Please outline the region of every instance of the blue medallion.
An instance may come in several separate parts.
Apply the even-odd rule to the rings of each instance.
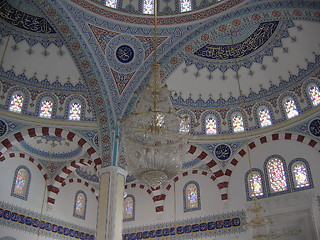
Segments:
[[[316,119],[312,121],[311,121],[309,126],[309,130],[311,133],[312,134],[315,136],[319,137],[320,135],[320,119]]]
[[[132,48],[130,46],[126,45],[121,45],[116,51],[116,56],[118,60],[122,63],[127,63],[131,62],[134,56],[134,52]]]
[[[7,128],[7,127],[4,121],[0,120],[0,137],[6,134]]]
[[[218,145],[215,149],[215,153],[216,157],[220,160],[225,160],[229,158],[231,154],[231,150],[229,146],[225,144],[220,144],[222,145]]]

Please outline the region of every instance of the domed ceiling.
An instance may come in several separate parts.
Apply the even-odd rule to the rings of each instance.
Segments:
[[[204,134],[203,119],[208,110],[219,118],[219,135],[234,135],[230,123],[230,114],[236,110],[244,113],[246,130],[256,130],[260,128],[255,111],[259,105],[264,104],[270,108],[274,124],[287,121],[281,101],[284,96],[291,96],[296,102],[301,114],[313,108],[307,93],[306,84],[311,83],[319,84],[320,34],[319,30],[320,12],[319,2],[293,1],[195,1],[196,6],[192,12],[178,14],[175,1],[160,1],[158,28],[158,57],[161,68],[162,82],[168,85],[173,94],[171,100],[177,110],[191,115],[194,136]],[[27,115],[36,116],[36,103],[38,95],[47,92],[57,96],[57,105],[55,118],[67,120],[66,102],[72,96],[81,96],[86,106],[85,115],[81,121],[98,121],[104,137],[110,134],[111,129],[117,121],[130,113],[138,100],[140,91],[150,79],[150,69],[153,59],[153,17],[140,14],[142,1],[120,1],[117,9],[108,8],[98,1],[73,0],[45,1],[23,1],[1,0],[1,39],[0,50],[4,55],[1,69],[2,93],[1,107],[7,110],[9,93],[13,88],[19,86],[27,89],[31,94],[28,109],[24,111]],[[240,98],[240,90],[244,96]]]

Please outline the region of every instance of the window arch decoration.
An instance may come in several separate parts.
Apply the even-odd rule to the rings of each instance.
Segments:
[[[73,216],[81,219],[85,219],[86,214],[87,202],[87,197],[84,191],[80,190],[76,192],[75,196],[74,205],[74,209]]]
[[[37,102],[38,116],[42,118],[54,118],[55,116],[56,109],[57,105],[57,101],[55,97],[51,94],[45,94],[40,96]]]
[[[184,212],[188,212],[200,210],[201,208],[201,207],[200,188],[198,183],[194,181],[189,181],[184,185],[183,192],[183,198],[184,208]]]
[[[317,101],[316,99],[319,99],[320,96],[317,97],[317,93],[316,89],[313,89],[311,93],[310,91],[310,87],[314,87],[318,88],[318,91],[320,91],[320,79],[319,79],[312,77],[311,77],[303,83],[302,90],[305,98],[308,104],[309,108],[311,108],[318,105],[316,105],[315,106],[314,101],[318,102]],[[317,104],[320,105],[320,102]]]
[[[267,106],[260,106],[258,109],[257,113],[259,117],[259,123],[261,127],[267,127],[272,125],[272,120],[270,110]]]
[[[308,85],[307,89],[309,97],[313,105],[313,106],[317,106],[320,105],[320,88],[315,84],[312,84]]]
[[[268,195],[271,196],[282,194],[290,192],[290,187],[288,183],[288,175],[287,170],[286,163],[282,156],[278,155],[270,155],[266,160],[264,164],[264,168],[266,179],[266,184],[268,192]]]
[[[252,175],[251,174],[251,170],[248,170],[245,175],[245,183],[247,200],[250,201],[255,197],[255,198],[259,199],[264,198],[266,197],[265,184],[265,180],[263,172],[260,169],[256,168],[252,168]]]
[[[244,121],[243,116],[240,112],[237,112],[233,113],[231,117],[232,125],[233,132],[236,133],[244,132],[245,128],[244,127]]]
[[[183,117],[186,116],[189,118],[185,119],[187,121],[183,121],[182,119],[180,126],[180,130],[181,132],[183,127],[184,127],[186,131],[188,127],[189,124],[189,133],[193,133],[195,131],[193,130],[195,119],[194,115],[191,111],[187,110],[181,110],[177,112],[177,114]]]
[[[124,201],[123,218],[123,222],[134,221],[135,219],[135,197],[133,195],[129,194],[125,197]]]
[[[10,111],[18,113],[23,113],[26,108],[27,110],[29,95],[30,95],[28,91],[26,89],[18,87],[14,87],[8,92],[7,103],[7,109]],[[15,103],[14,101],[13,103],[13,96],[15,96],[16,95],[23,97],[21,98],[17,98]],[[21,101],[22,99],[22,103]],[[20,103],[20,107],[19,105]]]
[[[286,119],[290,119],[299,115],[300,109],[299,110],[298,100],[294,94],[290,93],[285,93],[287,94],[283,94],[279,99],[279,106],[283,113]]]
[[[118,0],[105,0],[105,6],[112,8],[115,8],[113,9],[117,8],[117,4]]]
[[[221,131],[220,127],[221,121],[220,115],[215,112],[211,111],[206,111],[208,112],[203,113],[201,117],[201,122],[202,130],[203,134],[210,135],[214,135],[219,133]],[[209,133],[210,131],[210,134]]]
[[[143,0],[143,14],[154,14],[154,0]]]
[[[188,12],[192,10],[192,0],[179,0],[180,12]]]
[[[305,159],[301,158],[296,158],[290,162],[288,167],[289,171],[291,187],[292,187],[292,191],[298,191],[312,188],[314,187],[309,164]]]
[[[28,197],[29,190],[30,186],[31,178],[31,173],[29,169],[26,166],[22,165],[18,167],[17,167],[14,174],[12,187],[11,190],[11,196],[27,201]]]
[[[267,102],[260,102],[262,103],[255,104],[252,111],[255,113],[254,116],[256,124],[256,125],[260,125],[258,126],[262,127],[261,122],[259,111],[263,108],[268,109],[268,112],[271,124],[265,126],[271,126],[273,123],[274,119],[273,108],[271,104]]]
[[[66,101],[66,115],[68,120],[74,120],[78,121],[81,120],[85,120],[84,114],[86,110],[86,103],[81,97],[77,96],[73,96]],[[72,109],[73,104],[80,105],[80,112],[76,110],[78,108]],[[70,115],[70,113],[71,109],[72,111]],[[71,116],[73,117],[70,117]]]

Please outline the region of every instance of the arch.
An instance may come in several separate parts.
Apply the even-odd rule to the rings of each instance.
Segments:
[[[177,112],[177,114],[181,115],[179,116],[183,116],[187,115],[188,117],[188,121],[187,121],[189,124],[189,133],[192,134],[194,133],[195,120],[195,116],[194,116],[193,112],[184,109]]]
[[[76,192],[74,202],[73,216],[81,219],[85,219],[86,214],[87,202],[87,197],[84,191],[80,190]]]
[[[286,93],[282,95],[281,95],[278,100],[280,110],[281,110],[284,119],[289,119],[298,115],[299,115],[300,112],[300,108],[298,99],[296,95],[292,93]]]
[[[93,185],[86,181],[80,178],[69,178],[68,180],[64,181],[61,185],[62,188],[69,184],[74,183],[74,182],[81,183],[91,191],[94,195],[97,201],[99,198],[99,194],[95,187]]]
[[[288,168],[290,180],[291,187],[292,191],[298,191],[312,188],[314,187],[310,168],[309,164],[305,159],[301,158],[296,158],[289,163]],[[299,179],[300,183],[296,183]],[[305,179],[301,179],[302,176]]]
[[[190,181],[186,183],[183,188],[183,200],[184,206],[183,204],[184,212],[196,211],[201,209],[201,205],[200,188],[199,184],[195,181]]]
[[[213,116],[216,120],[216,131],[217,133],[221,132],[221,120],[220,116],[217,112],[211,111],[208,111],[204,112],[201,116],[201,130],[203,134],[206,134],[206,121],[208,117]]]
[[[309,106],[314,106],[314,104],[313,104],[309,89],[310,86],[316,86],[320,91],[320,80],[318,78],[312,77],[311,77],[303,83],[302,90],[305,98],[308,103]]]
[[[227,118],[230,131],[229,129],[230,134],[231,133],[239,133],[245,131],[246,131],[247,127],[245,126],[248,126],[247,115],[244,111],[243,109],[238,108],[230,110],[227,114]],[[239,118],[234,118],[238,115],[242,117],[242,126],[242,128],[240,123],[238,124],[236,124],[236,120]],[[235,128],[237,129],[235,132]],[[240,120],[241,122],[241,119],[239,119]]]
[[[69,120],[84,120],[85,118],[86,105],[86,101],[80,96],[70,96],[66,101],[66,108],[65,106],[66,113],[65,113]],[[81,107],[79,107],[79,111],[80,113],[78,117],[75,116],[74,119],[70,119],[70,111],[72,107],[73,104],[77,104]]]
[[[44,93],[39,96],[36,101],[36,112],[37,116],[40,116],[42,104],[43,101],[50,100],[52,102],[51,117],[51,118],[55,118],[56,116],[56,114],[58,103],[57,99],[55,95],[51,93]]]
[[[14,87],[10,89],[8,93],[7,98],[6,108],[10,111],[18,113],[24,113],[28,107],[29,92],[25,89],[20,87]],[[21,106],[18,110],[10,109],[13,107],[12,103],[14,94],[15,95],[17,95],[21,96]]]
[[[124,222],[133,221],[135,220],[135,208],[136,204],[135,202],[135,198],[132,194],[129,194],[125,197],[124,202],[124,207],[123,220]]]
[[[25,165],[21,165],[17,167],[14,174],[12,186],[11,191],[11,196],[27,201],[28,197],[29,190],[30,186],[31,178],[31,173],[29,169]]]
[[[247,200],[250,201],[255,197],[257,199],[266,197],[265,184],[265,180],[263,172],[260,169],[256,168],[252,168],[252,172],[253,174],[257,174],[259,176],[253,176],[253,178],[257,179],[259,182],[260,180],[260,186],[258,186],[260,189],[260,193],[256,194],[253,196],[252,197],[253,188],[252,190],[251,179],[251,170],[248,170],[245,175],[244,179],[245,183]],[[259,181],[258,179],[256,178],[259,178]]]

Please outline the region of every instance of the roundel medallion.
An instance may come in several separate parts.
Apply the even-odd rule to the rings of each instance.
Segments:
[[[6,134],[7,130],[7,127],[4,121],[0,120],[0,137]]]
[[[315,136],[319,137],[320,135],[320,119],[315,119],[311,121],[309,125],[309,130],[311,133],[312,134]]]
[[[220,160],[226,160],[230,157],[231,153],[231,150],[229,146],[225,144],[220,144],[222,145],[218,145],[215,149],[215,156]]]
[[[136,38],[131,36],[125,35],[118,35],[111,39],[106,48],[106,57],[111,68],[118,72],[123,73],[129,73],[134,71],[140,66],[144,59],[144,49],[142,43]]]

